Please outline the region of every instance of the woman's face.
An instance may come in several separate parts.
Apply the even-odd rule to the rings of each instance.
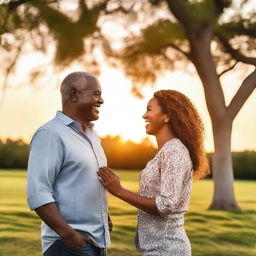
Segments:
[[[154,97],[148,102],[146,112],[143,116],[144,120],[145,118],[146,126],[146,133],[152,135],[157,135],[158,132],[166,125],[165,120],[168,120],[168,116],[165,114],[163,114],[161,106],[158,104],[158,100]]]

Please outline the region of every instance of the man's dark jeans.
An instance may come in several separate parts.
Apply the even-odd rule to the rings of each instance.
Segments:
[[[56,240],[50,247],[43,255],[44,256],[106,256],[106,249],[101,248],[97,247],[90,243],[86,243],[83,247],[76,248],[72,248],[66,247],[62,241],[60,240]]]

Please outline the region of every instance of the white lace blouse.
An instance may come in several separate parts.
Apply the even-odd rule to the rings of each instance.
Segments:
[[[188,209],[192,185],[192,162],[188,151],[184,144],[178,138],[174,138],[164,144],[163,146],[152,160],[148,162],[146,166],[140,173],[140,183],[139,194],[146,197],[155,198],[156,205],[161,216],[151,215],[139,209],[137,220],[137,229],[135,238],[137,249],[140,251],[145,251],[155,245],[159,248],[168,240],[168,236],[172,236],[172,231],[179,227],[183,227],[184,223],[184,214]],[[164,246],[172,246],[167,244]]]

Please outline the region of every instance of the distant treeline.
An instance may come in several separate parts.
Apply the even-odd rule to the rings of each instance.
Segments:
[[[0,140],[0,168],[27,168],[27,162],[28,158],[29,146],[21,140],[14,140],[8,139],[4,142]]]
[[[101,138],[103,148],[104,148],[108,161],[108,166],[115,169],[122,169],[139,170],[143,169],[148,161],[153,158],[157,151],[157,150],[148,139],[144,139],[140,144],[130,141],[123,141],[120,136],[112,137],[109,136]],[[7,169],[26,169],[29,151],[29,145],[21,140],[12,140],[8,139],[5,141],[0,141],[0,168]],[[244,151],[242,152],[233,152],[232,155],[233,159],[234,175],[236,179],[251,179],[256,180],[256,151]]]

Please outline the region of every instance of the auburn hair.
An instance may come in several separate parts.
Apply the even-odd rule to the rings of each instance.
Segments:
[[[193,165],[193,178],[194,180],[202,178],[209,174],[210,172],[207,159],[206,154],[203,143],[204,139],[204,126],[202,121],[196,109],[188,97],[181,93],[177,91],[173,90],[160,90],[156,92],[155,91],[154,95],[162,109],[163,113],[167,114],[169,118],[168,124],[175,136],[180,139],[187,148],[189,152]]]

